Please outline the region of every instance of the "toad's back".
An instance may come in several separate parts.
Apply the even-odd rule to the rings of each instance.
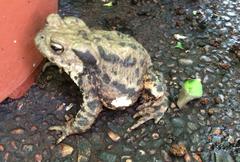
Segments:
[[[95,38],[94,42],[100,57],[101,58],[99,62],[98,67],[101,71],[101,75],[98,76],[101,82],[100,86],[98,89],[100,95],[103,101],[107,107],[111,107],[108,103],[115,99],[123,96],[127,96],[134,103],[139,96],[140,92],[143,88],[143,77],[147,70],[151,64],[151,60],[149,55],[145,49],[133,38],[123,34],[115,31],[111,32],[101,31],[97,31]],[[102,37],[100,41],[96,41],[100,35]]]

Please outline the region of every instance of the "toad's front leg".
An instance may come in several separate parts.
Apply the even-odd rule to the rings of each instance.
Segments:
[[[67,136],[84,132],[89,129],[94,122],[98,115],[102,110],[102,105],[98,98],[96,89],[94,85],[93,83],[92,85],[92,78],[90,77],[84,76],[82,81],[83,83],[82,87],[83,91],[83,103],[82,108],[77,114],[75,118],[76,119],[71,120],[64,125],[62,126],[53,126],[49,127],[49,131],[50,130],[60,131],[62,133],[61,137],[57,140],[57,143],[59,143],[67,137]]]
[[[166,96],[166,88],[162,74],[156,75],[152,69],[150,69],[144,80],[144,87],[147,93],[144,98],[145,98],[145,103],[144,103],[137,108],[138,112],[132,117],[137,118],[139,118],[137,122],[132,126],[127,130],[130,131],[138,127],[142,124],[149,120],[154,119],[156,124],[157,123],[158,123],[160,119],[161,119],[168,108],[168,99]]]

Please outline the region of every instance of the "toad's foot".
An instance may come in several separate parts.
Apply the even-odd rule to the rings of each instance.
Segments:
[[[95,120],[99,114],[102,110],[102,105],[98,97],[92,82],[92,76],[90,76],[86,75],[82,77],[83,86],[82,84],[83,92],[83,100],[82,109],[80,109],[74,118],[67,122],[65,126],[53,126],[48,129],[51,130],[58,131],[62,133],[62,136],[57,140],[57,144],[64,140],[67,136],[74,134],[77,134],[85,132],[89,129],[90,129]]]
[[[138,127],[149,120],[154,119],[156,124],[157,123],[158,123],[163,116],[166,111],[167,111],[168,107],[168,101],[167,97],[163,96],[153,103],[152,103],[153,101],[144,104],[138,107],[137,110],[140,110],[132,117],[137,118],[139,118],[137,122],[132,126],[129,129],[128,127],[128,132],[129,132],[134,129]]]
[[[66,125],[58,126],[52,126],[48,128],[48,129],[52,131],[56,131],[61,132],[61,136],[57,141],[56,143],[58,144],[64,140],[67,136],[77,133],[77,131],[71,126],[73,121],[74,120],[71,120],[67,122]]]

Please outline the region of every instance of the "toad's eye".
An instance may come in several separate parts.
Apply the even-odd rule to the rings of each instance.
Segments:
[[[64,51],[64,47],[60,44],[53,42],[51,42],[50,46],[53,52],[57,54],[62,54]]]

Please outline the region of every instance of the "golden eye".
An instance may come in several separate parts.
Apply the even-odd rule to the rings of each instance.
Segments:
[[[57,54],[62,54],[64,51],[64,47],[60,44],[53,42],[51,42],[50,46],[53,52]]]

